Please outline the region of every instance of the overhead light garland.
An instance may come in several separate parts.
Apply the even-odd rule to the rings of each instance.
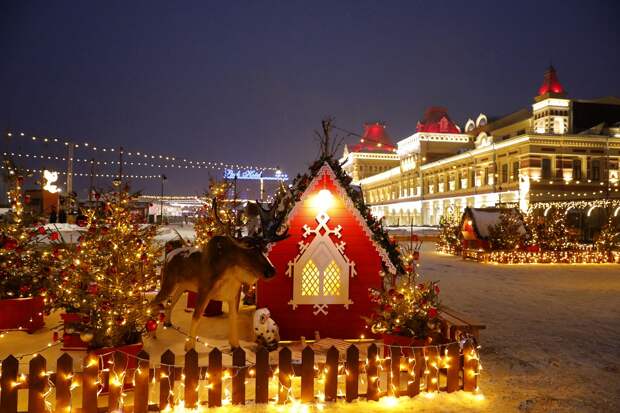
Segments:
[[[34,142],[47,143],[54,143],[63,145],[67,147],[71,145],[75,148],[84,148],[99,153],[117,153],[121,152],[125,156],[154,160],[167,161],[172,161],[183,164],[187,164],[190,169],[193,166],[197,168],[224,169],[227,168],[238,169],[251,169],[277,172],[276,171],[280,168],[276,167],[272,167],[238,164],[233,164],[221,162],[196,160],[192,160],[185,158],[179,158],[178,156],[169,154],[167,155],[149,153],[145,151],[140,151],[126,150],[121,148],[105,147],[86,142],[80,143],[74,143],[73,141],[57,138],[28,135],[23,132],[17,132],[7,131],[6,136],[10,138],[15,137],[20,137]]]

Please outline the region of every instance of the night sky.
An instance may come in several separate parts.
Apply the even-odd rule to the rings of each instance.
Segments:
[[[620,2],[610,1],[457,2],[360,2],[271,2],[71,1],[4,1],[0,4],[0,128],[26,132],[30,134],[65,137],[105,145],[198,159],[282,167],[290,176],[304,170],[317,155],[318,147],[313,135],[325,115],[335,116],[337,126],[360,133],[363,121],[384,120],[394,141],[411,135],[427,106],[446,105],[452,118],[462,126],[465,120],[482,112],[490,116],[502,115],[529,105],[551,60],[570,97],[589,98],[620,94]],[[170,172],[167,193],[198,194],[207,186],[208,171]],[[62,148],[2,139],[2,147],[34,153],[62,153]],[[134,182],[133,188],[158,193],[158,180]],[[157,174],[158,170],[133,168],[128,173]],[[77,172],[86,172],[89,167],[77,165]],[[77,181],[82,191],[87,181],[83,179]],[[91,152],[78,152],[78,156],[92,156]],[[109,185],[106,179],[97,181],[100,186]]]

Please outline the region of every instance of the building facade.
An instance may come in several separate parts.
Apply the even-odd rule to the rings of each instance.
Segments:
[[[417,125],[415,133],[397,142],[393,150],[380,152],[367,150],[363,145],[345,151],[342,161],[344,168],[362,188],[365,199],[376,216],[383,217],[386,225],[437,225],[442,215],[469,207],[508,205],[517,206],[525,211],[532,205],[559,201],[620,200],[618,163],[620,158],[620,99],[611,97],[589,100],[569,99],[551,66],[545,73],[543,82],[531,106],[497,119],[490,119],[483,113],[468,121],[462,129],[452,121],[445,108],[431,107]]]

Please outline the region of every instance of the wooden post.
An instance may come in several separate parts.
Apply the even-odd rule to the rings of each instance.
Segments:
[[[429,373],[426,377],[426,390],[429,392],[434,392],[438,391],[439,385],[439,362],[438,357],[439,355],[438,348],[434,346],[425,347],[427,360],[426,369]]]
[[[73,378],[73,359],[69,354],[65,353],[57,360],[55,387],[56,391],[56,402],[55,411],[60,413],[65,412],[71,412],[71,385]]]
[[[236,370],[233,370],[232,387],[232,403],[238,405],[245,405],[245,398],[246,360],[246,356],[245,351],[240,347],[238,347],[233,350],[233,364]]]
[[[137,354],[138,360],[138,366],[135,374],[134,393],[134,413],[148,413],[148,403],[150,371],[150,357],[148,353],[142,350]]]
[[[452,343],[447,345],[447,358],[448,356],[447,365],[447,372],[446,391],[449,393],[459,390],[459,376],[460,366],[459,347],[459,343]]]
[[[15,384],[17,381],[19,367],[19,363],[17,359],[11,355],[3,360],[1,368],[0,391],[0,411],[3,413],[13,413],[17,412],[18,400],[18,390]]]
[[[419,394],[420,390],[420,380],[424,373],[425,369],[425,363],[424,356],[422,348],[414,348],[410,357],[409,367],[408,367],[410,376],[408,382],[407,388],[409,397],[413,397]]]
[[[160,390],[159,403],[160,410],[165,409],[167,405],[173,406],[174,400],[171,394],[174,388],[175,376],[175,371],[174,367],[175,361],[175,355],[168,348],[162,355],[160,361],[161,365],[159,371]]]
[[[474,344],[469,340],[465,345],[463,349],[464,362],[463,365],[463,390],[467,392],[472,392],[477,389],[478,361],[476,349]]]
[[[46,370],[46,360],[40,355],[38,355],[32,359],[29,364],[28,389],[28,413],[42,413],[46,412],[45,400],[43,396],[46,390],[47,383]]]
[[[315,374],[314,367],[314,352],[310,346],[306,346],[302,352],[301,379],[301,403],[312,403],[314,400],[314,378]]]
[[[390,347],[391,360],[390,361],[390,368],[387,373],[392,381],[388,387],[388,394],[392,396],[399,397],[400,387],[400,373],[401,351],[400,347]]]
[[[289,348],[285,347],[279,351],[279,364],[278,368],[279,370],[278,403],[283,404],[288,401],[289,391],[293,391],[291,389],[292,383],[291,376],[293,373],[291,359],[292,354]]]
[[[184,394],[185,407],[191,409],[198,407],[198,389],[199,377],[198,354],[194,349],[191,349],[185,353],[185,366],[184,371],[185,375]]]
[[[257,404],[262,403],[268,403],[269,399],[268,391],[269,389],[269,378],[270,374],[269,359],[269,352],[264,346],[260,346],[256,353],[255,383],[255,401]]]
[[[377,357],[378,351],[377,346],[373,343],[368,347],[367,354],[368,363],[367,368],[367,399],[370,400],[376,401],[379,399],[378,388],[378,382],[379,378],[378,376]]]
[[[98,382],[99,358],[95,354],[90,354],[84,359],[84,363],[82,379],[82,413],[98,413],[97,400],[98,386],[103,384]]]
[[[109,386],[108,403],[108,412],[112,413],[115,412],[122,411],[122,396],[126,372],[125,368],[127,364],[127,356],[123,353],[119,351],[115,351],[113,355],[113,365],[109,372],[109,378],[108,382]]]
[[[354,344],[348,347],[346,354],[346,401],[351,402],[358,398],[359,384],[359,350]]]
[[[325,369],[326,369],[325,388],[325,401],[337,401],[338,372],[339,352],[333,345],[327,350]]]
[[[218,348],[214,348],[209,354],[208,361],[209,390],[208,393],[208,407],[220,407],[222,403],[222,353]]]

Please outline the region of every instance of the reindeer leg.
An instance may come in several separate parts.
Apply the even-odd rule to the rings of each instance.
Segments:
[[[178,284],[172,293],[169,306],[165,309],[165,321],[164,326],[168,327],[172,326],[171,315],[173,309],[176,304],[180,298],[184,291]]]
[[[241,290],[240,289],[232,300],[228,300],[229,312],[229,342],[232,349],[239,346],[238,318],[240,295]]]
[[[210,300],[210,296],[209,292],[203,291],[199,291],[197,297],[196,304],[192,318],[189,334],[188,338],[185,345],[185,352],[195,348],[195,340],[198,328],[198,324],[201,319],[204,312]]]

